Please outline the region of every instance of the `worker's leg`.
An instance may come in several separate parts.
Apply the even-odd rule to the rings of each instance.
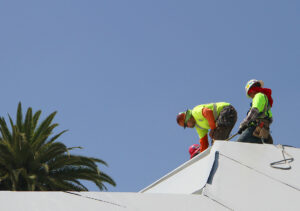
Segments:
[[[217,140],[224,140],[228,138],[237,120],[237,113],[233,106],[229,105],[231,106],[228,106],[224,107],[219,116],[216,122],[217,123],[217,127],[215,130],[214,135],[214,139]]]
[[[237,120],[237,113],[235,109],[232,105],[230,105],[225,107],[224,107],[222,111],[220,113],[218,118],[216,122],[217,124],[217,126],[224,127],[233,127],[235,124]]]
[[[219,126],[215,129],[214,134],[214,140],[224,140],[228,138],[231,131],[233,127],[219,127]]]
[[[239,142],[254,143],[262,144],[262,143],[261,139],[254,136],[253,135],[253,131],[255,130],[255,126],[250,126],[252,127],[249,127],[244,131],[243,132],[239,137],[237,141]]]
[[[271,133],[265,143],[269,144],[273,144],[273,139],[271,135]]]

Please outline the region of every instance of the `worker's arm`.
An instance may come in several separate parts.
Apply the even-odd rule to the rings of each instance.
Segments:
[[[212,130],[216,128],[216,125],[214,117],[213,112],[211,109],[207,108],[203,108],[202,111],[202,115],[206,118],[208,122],[210,127]]]
[[[239,127],[240,128],[244,128],[248,126],[249,122],[254,121],[257,117],[259,114],[259,110],[256,108],[252,107],[248,113],[247,117],[242,121]]]
[[[252,121],[254,121],[259,115],[261,111],[262,113],[264,109],[267,102],[267,98],[264,94],[260,93],[257,93],[254,97],[252,101],[252,106],[250,110],[247,115],[247,116],[241,123],[239,127],[239,133],[240,133],[245,129],[247,128],[248,124]]]
[[[200,152],[201,152],[207,149],[209,145],[208,140],[208,138],[206,134],[204,137],[203,137],[199,140],[200,144]]]

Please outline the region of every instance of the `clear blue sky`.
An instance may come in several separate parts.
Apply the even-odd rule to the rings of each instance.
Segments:
[[[150,1],[130,0],[88,0],[16,1],[0,1],[0,43],[1,97],[0,116],[15,115],[18,102],[22,102],[24,110],[31,106],[35,112],[39,109],[43,110],[44,117],[54,111],[59,111],[54,121],[60,124],[56,132],[68,129],[70,130],[59,139],[69,147],[82,146],[84,150],[76,150],[72,153],[101,158],[107,162],[109,167],[99,167],[117,181],[117,187],[108,186],[110,192],[136,192],[147,186],[189,159],[188,146],[199,141],[196,131],[191,129],[184,130],[176,124],[176,113],[199,104],[222,101],[232,102],[238,112],[238,121],[232,133],[236,132],[239,124],[246,115],[250,101],[245,95],[244,86],[247,81],[254,78],[264,80],[265,86],[273,90],[274,105],[273,110],[274,122],[271,128],[275,144],[285,144],[300,147],[299,132],[299,111],[300,23],[300,2],[296,0],[208,1],[193,0],[189,1],[161,0]],[[93,184],[87,183],[88,188],[92,191],[98,190]]]

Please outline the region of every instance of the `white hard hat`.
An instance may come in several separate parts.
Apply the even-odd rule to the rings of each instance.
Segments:
[[[259,83],[262,88],[264,86],[264,82],[261,80],[252,79],[248,81],[245,87],[245,89],[247,97],[250,97],[248,94],[249,89],[255,84]]]

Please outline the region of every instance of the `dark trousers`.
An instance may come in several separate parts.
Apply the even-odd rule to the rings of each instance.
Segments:
[[[231,105],[224,107],[219,116],[216,122],[217,124],[217,128],[215,129],[214,136],[213,138],[216,140],[226,140],[229,136],[237,120],[237,113],[235,109],[232,105]]]
[[[244,131],[243,132],[239,137],[237,141],[238,142],[253,143],[262,144],[262,142],[261,138],[260,138],[253,136],[253,132],[254,132],[256,126],[251,126],[249,127]],[[264,142],[268,144],[273,144],[273,140],[271,134],[268,139],[264,139]]]

